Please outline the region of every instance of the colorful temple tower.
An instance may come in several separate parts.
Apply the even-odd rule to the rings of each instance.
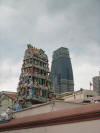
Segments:
[[[61,94],[61,93],[74,91],[74,82],[73,73],[71,61],[68,48],[66,48],[62,47],[58,49],[53,52],[53,59],[51,68],[51,72],[50,76],[52,81],[53,87],[54,92],[57,93]]]
[[[37,103],[41,103],[49,101],[51,98],[51,92],[52,94],[51,87],[51,80],[49,78],[49,71],[48,62],[48,58],[44,51],[42,49],[38,49],[34,47],[30,44],[28,44],[25,53],[22,67],[21,72],[20,79],[17,90],[18,94],[18,102],[21,107],[22,105],[22,108],[27,107],[33,104]]]

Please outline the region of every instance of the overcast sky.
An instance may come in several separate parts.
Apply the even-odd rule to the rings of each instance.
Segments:
[[[30,43],[38,48],[41,48],[46,51],[47,56],[48,55],[50,66],[52,59],[52,52],[58,48],[62,46],[69,48],[72,64],[73,69],[75,86],[75,90],[79,90],[80,88],[89,89],[89,82],[92,81],[92,77],[99,74],[100,66],[100,0],[0,0],[0,91],[4,90],[7,91],[16,91],[17,86],[21,69],[24,52],[27,47],[27,43]]]

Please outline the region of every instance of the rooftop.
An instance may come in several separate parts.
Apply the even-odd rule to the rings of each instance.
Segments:
[[[79,107],[72,109],[66,109],[58,111],[51,112],[37,115],[29,116],[26,117],[13,119],[13,120],[9,122],[4,124],[0,124],[0,132],[4,131],[17,130],[28,128],[42,127],[45,126],[57,125],[67,123],[65,124],[72,123],[86,121],[97,120],[95,119],[100,119],[100,103],[95,103],[97,104],[84,105],[86,106]]]

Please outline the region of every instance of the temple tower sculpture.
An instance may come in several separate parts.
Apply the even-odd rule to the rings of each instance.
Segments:
[[[30,44],[28,44],[26,49],[22,66],[21,73],[17,90],[18,94],[18,101],[20,106],[22,106],[22,108],[30,106],[33,104],[39,103],[43,103],[49,101],[51,98],[51,94],[50,96],[51,90],[51,80],[49,78],[49,71],[48,62],[48,58],[44,51],[42,49],[38,49],[34,47]]]

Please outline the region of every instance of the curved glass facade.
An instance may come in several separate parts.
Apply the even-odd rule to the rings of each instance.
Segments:
[[[66,92],[74,91],[74,87],[73,72],[71,62],[69,54],[69,50],[66,48],[62,47],[60,48],[55,51],[54,51],[53,55],[53,59],[51,68],[51,72],[50,76],[52,81],[54,91],[56,92],[54,93],[60,93],[58,94]]]

